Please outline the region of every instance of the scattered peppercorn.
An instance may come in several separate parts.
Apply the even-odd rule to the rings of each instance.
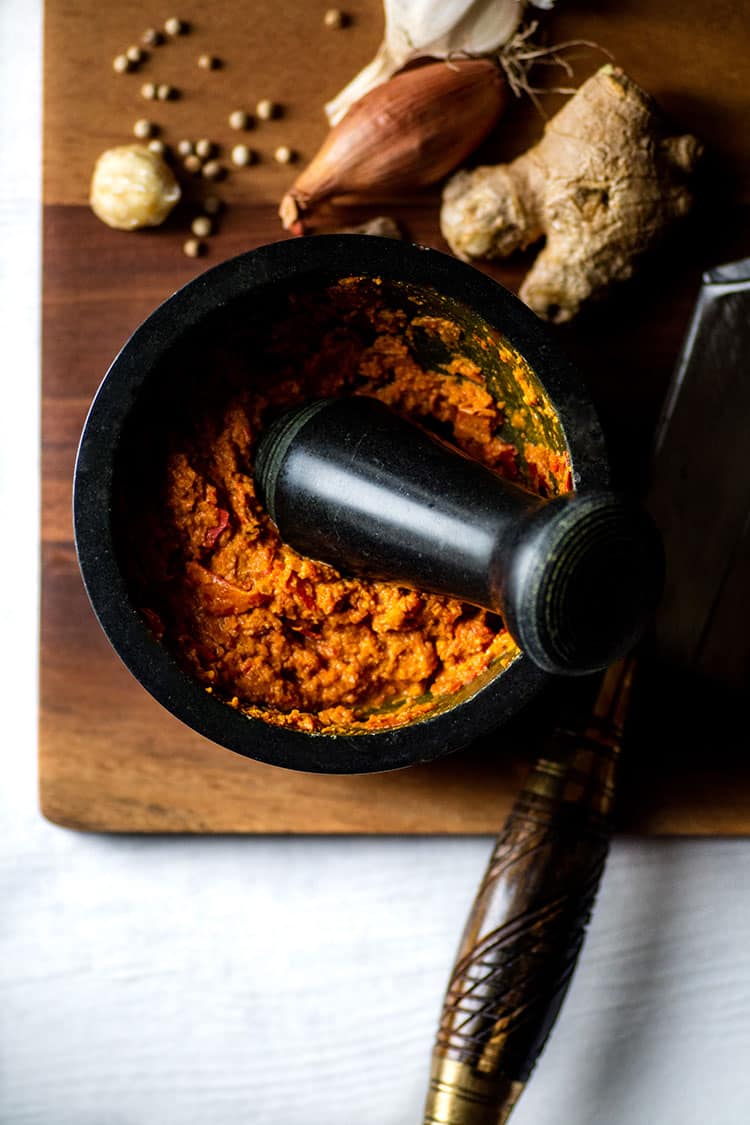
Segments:
[[[337,9],[330,9],[325,12],[323,23],[325,27],[329,29],[340,29],[346,26],[349,22],[348,17],[345,13]]]
[[[253,163],[255,159],[255,154],[247,145],[239,144],[232,148],[231,153],[231,158],[233,163],[238,166],[245,166]]]
[[[202,167],[202,173],[205,178],[212,180],[217,180],[223,178],[225,170],[221,164],[215,160],[210,160]]]
[[[187,139],[180,140],[176,147],[186,171],[194,174],[201,173],[208,181],[220,180],[226,175],[226,169],[217,159],[209,159],[218,151],[215,143],[205,137],[194,143]],[[218,196],[209,195],[203,202],[204,214],[197,216],[190,225],[194,236],[183,244],[185,256],[197,258],[207,250],[203,240],[213,232],[212,216],[218,215],[225,205]],[[138,139],[148,140],[148,149],[158,157],[168,155],[168,147],[156,135],[160,128],[149,119],[139,119],[134,123],[133,132]],[[126,73],[147,59],[149,55],[139,46],[131,45],[124,54],[119,55],[112,61],[115,73]],[[144,82],[139,92],[144,99],[167,101],[179,96],[179,90],[165,83]],[[262,122],[282,116],[282,106],[265,97],[257,102],[255,113]],[[241,167],[257,162],[258,154],[245,144],[237,144],[231,148],[231,161]],[[233,131],[249,130],[254,124],[253,116],[240,108],[229,113],[228,122]],[[323,18],[324,25],[332,30],[349,24],[349,16],[338,9],[328,9]],[[166,36],[175,37],[188,34],[190,25],[177,17],[171,17],[163,23]],[[142,46],[150,49],[165,43],[165,34],[156,28],[146,28],[141,37]],[[297,153],[287,145],[280,145],[274,152],[274,159],[281,164],[289,164],[297,160]],[[221,60],[212,54],[202,54],[197,59],[198,68],[214,71],[222,66]]]
[[[163,34],[159,30],[152,28],[148,28],[143,34],[141,38],[142,43],[147,47],[155,47],[163,44],[164,40]]]
[[[280,109],[275,103],[268,99],[261,99],[256,106],[256,113],[259,119],[266,121],[271,119],[279,115]]]
[[[146,119],[138,119],[133,126],[133,133],[137,138],[142,139],[152,137],[156,131],[156,126],[150,121]]]
[[[183,246],[183,251],[185,255],[192,258],[196,258],[202,255],[205,250],[205,244],[195,237],[187,240]]]
[[[241,110],[235,110],[229,115],[228,122],[231,128],[235,130],[243,130],[249,128],[251,123],[251,119],[247,113]]]

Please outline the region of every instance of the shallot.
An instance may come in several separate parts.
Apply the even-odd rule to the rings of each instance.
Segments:
[[[506,103],[507,85],[498,64],[488,59],[468,59],[433,63],[400,74],[362,97],[329,133],[321,148],[282,200],[279,213],[285,229],[292,229],[302,216],[324,200],[341,195],[381,196],[434,184],[454,169],[480,144],[496,123]]]

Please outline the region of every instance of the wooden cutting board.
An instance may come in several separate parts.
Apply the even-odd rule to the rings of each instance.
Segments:
[[[281,236],[274,208],[292,174],[271,159],[276,145],[288,144],[307,160],[326,132],[321,107],[375,51],[383,25],[376,0],[347,3],[352,25],[338,32],[323,29],[324,1],[186,2],[178,13],[192,25],[189,34],[158,48],[136,74],[115,75],[110,62],[164,15],[143,1],[105,6],[93,0],[48,0],[46,16],[44,193],[42,591],[40,777],[41,809],[52,821],[75,828],[137,832],[493,833],[510,806],[531,750],[529,715],[477,747],[430,766],[384,775],[341,777],[293,773],[250,762],[195,735],[157,705],[119,664],[95,622],[78,576],[71,536],[70,493],[76,444],[90,398],[120,345],[151,309],[206,266]],[[584,37],[604,45],[680,122],[710,143],[709,202],[637,281],[559,335],[587,378],[607,426],[621,472],[642,473],[651,432],[704,266],[750,253],[750,151],[746,145],[750,89],[742,74],[750,49],[742,5],[722,3],[707,9],[696,0],[625,0],[605,8],[563,4],[547,23],[550,40]],[[736,834],[750,831],[750,774],[739,702],[727,692],[652,670],[626,757],[620,825],[627,830],[654,833]],[[261,154],[256,167],[233,171],[219,189],[228,206],[206,260],[197,263],[180,253],[193,210],[185,205],[161,230],[124,235],[96,221],[86,204],[91,168],[101,149],[128,141],[134,120],[147,116],[160,124],[165,142],[206,136],[228,147],[240,138],[227,127],[228,113],[267,97],[283,105],[283,115],[242,137]],[[411,202],[328,214],[328,229],[383,210],[399,218],[411,238],[442,248],[434,194]],[[538,133],[542,122],[527,103],[513,107],[485,156],[514,155]],[[169,82],[181,91],[178,101],[145,102],[139,92],[143,81]],[[575,80],[581,81],[601,62],[601,55],[580,48]],[[514,289],[523,272],[523,261],[491,272]],[[200,53],[216,54],[224,65],[208,73],[195,65]]]

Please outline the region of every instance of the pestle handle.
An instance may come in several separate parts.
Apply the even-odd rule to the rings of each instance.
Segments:
[[[635,666],[630,658],[613,666],[605,674],[592,717],[584,729],[558,729],[547,752],[537,762],[501,831],[465,928],[446,994],[433,1058],[423,1125],[502,1125],[508,1118],[548,1037],[570,983],[602,874],[609,846],[615,773]]]
[[[302,554],[335,565],[339,570],[450,596],[500,613],[519,647],[545,672],[575,675],[601,670],[628,651],[644,632],[661,590],[662,563],[659,539],[648,515],[622,498],[607,492],[572,493],[546,500],[511,482],[400,416],[374,398],[357,396],[311,402],[279,417],[262,438],[255,456],[255,481],[283,540]]]

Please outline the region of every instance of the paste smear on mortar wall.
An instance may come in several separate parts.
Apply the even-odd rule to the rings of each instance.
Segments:
[[[377,282],[351,278],[331,286],[324,295],[291,295],[286,312],[269,324],[261,317],[221,335],[221,344],[196,346],[163,395],[157,426],[137,432],[141,475],[119,486],[122,547],[131,586],[152,630],[207,689],[233,706],[277,724],[309,731],[375,730],[400,725],[429,712],[491,666],[502,669],[518,652],[498,616],[449,598],[341,575],[330,566],[302,557],[284,544],[255,494],[251,465],[257,440],[277,410],[305,400],[340,394],[370,394],[452,441],[472,457],[546,495],[571,488],[568,452],[547,439],[556,425],[554,413],[523,361],[501,340],[466,328],[441,315],[427,315],[416,303],[397,308]],[[514,401],[500,401],[489,391],[479,364],[466,353],[485,355],[505,366],[515,387]]]

